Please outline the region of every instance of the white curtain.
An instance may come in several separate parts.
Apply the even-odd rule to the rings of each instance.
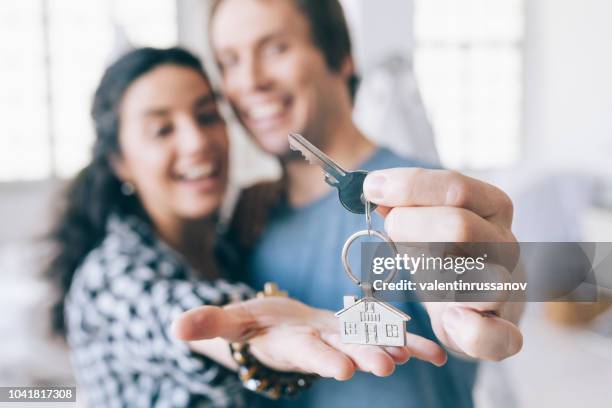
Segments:
[[[439,165],[439,158],[434,139],[432,127],[427,117],[410,60],[400,55],[391,55],[364,73],[357,97],[354,114],[354,118],[360,127],[371,139],[401,155],[407,156],[424,162]]]

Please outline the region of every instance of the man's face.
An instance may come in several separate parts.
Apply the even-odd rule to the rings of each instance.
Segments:
[[[223,0],[216,9],[211,26],[212,43],[222,74],[224,90],[242,122],[263,149],[277,156],[285,155],[289,150],[287,136],[293,132],[302,133],[315,144],[322,144],[325,131],[340,111],[339,104],[347,97],[348,91],[346,86],[347,74],[332,71],[328,68],[323,53],[313,42],[308,21],[292,1],[284,0]]]

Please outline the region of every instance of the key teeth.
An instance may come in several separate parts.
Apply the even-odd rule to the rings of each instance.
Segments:
[[[289,147],[292,150],[300,153],[303,158],[311,165],[317,165],[317,163],[313,162],[312,158],[308,155],[304,153],[304,151],[298,147],[294,146],[290,143]]]
[[[302,155],[307,162],[311,165],[317,165],[317,163],[313,162],[314,161],[302,153]]]

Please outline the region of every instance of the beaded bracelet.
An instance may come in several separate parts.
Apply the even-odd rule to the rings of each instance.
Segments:
[[[291,397],[296,395],[298,392],[308,388],[319,377],[316,375],[291,372],[282,372],[271,369],[263,365],[250,353],[248,343],[231,343],[230,348],[233,358],[239,365],[239,369],[238,373],[244,387],[250,390],[266,396],[272,399],[277,399],[283,396]]]
[[[230,349],[232,357],[239,367],[238,374],[243,386],[248,389],[273,399],[277,399],[283,396],[289,397],[294,396],[299,392],[310,387],[319,376],[314,374],[309,374],[293,372],[285,372],[274,370],[260,363],[251,353],[247,342],[235,342],[230,344]],[[257,298],[276,296],[286,297],[287,293],[283,291],[279,291],[277,285],[273,283],[266,283],[264,287],[264,291],[257,294]]]

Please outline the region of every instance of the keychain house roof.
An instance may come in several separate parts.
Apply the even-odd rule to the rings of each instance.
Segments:
[[[355,296],[344,296],[344,308],[334,315],[339,318],[342,342],[346,343],[367,344],[389,346],[404,346],[405,342],[406,322],[410,320],[409,316],[398,309],[388,304],[373,298],[367,297],[357,300]]]

